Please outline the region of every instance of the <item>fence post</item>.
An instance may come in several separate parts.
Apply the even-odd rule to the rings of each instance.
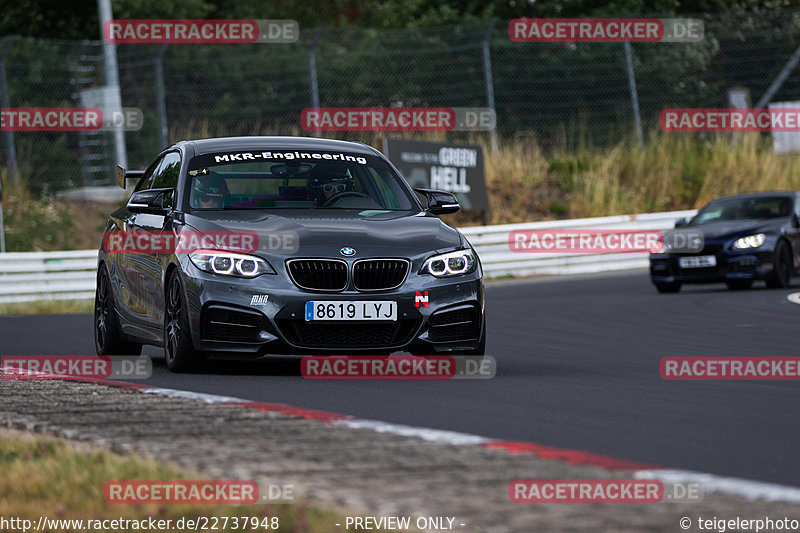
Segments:
[[[110,0],[97,0],[98,6],[98,13],[100,25],[100,33],[103,40],[103,47],[105,78],[105,83],[111,92],[111,107],[117,107],[122,108],[122,104],[120,87],[118,66],[116,50],[116,44],[112,42],[105,42],[105,38],[103,34],[103,29],[104,23],[113,19],[112,10]],[[124,168],[127,168],[127,156],[125,132],[122,128],[113,130],[114,143],[116,159],[116,163]]]
[[[313,108],[319,108],[320,106],[317,72],[315,53],[315,48],[318,42],[320,35],[320,28],[318,27],[314,29],[313,36],[308,45],[308,53],[309,69],[311,93],[312,105]],[[321,131],[317,130],[313,134],[317,137],[321,137]]]
[[[800,46],[794,52],[781,71],[755,105],[756,110],[762,108],[769,103],[772,98],[797,65],[800,60]]]
[[[2,196],[2,183],[0,183],[0,253],[5,253],[5,246],[4,225],[3,219]]]
[[[495,122],[491,134],[492,148],[496,151],[498,147],[497,132],[497,125],[493,84],[490,50],[490,40],[495,24],[495,19],[491,19],[488,24],[482,45],[483,53],[483,62],[485,77],[487,105],[493,112],[495,116]]]
[[[643,147],[643,136],[637,91],[633,67],[631,47],[630,42],[625,41],[624,44],[627,66],[628,77],[634,116],[636,131],[638,142],[640,147]]]
[[[10,106],[7,81],[5,60],[13,45],[17,37],[9,37],[3,40],[2,48],[0,48],[0,108],[6,108]],[[13,183],[19,184],[19,171],[16,158],[14,135],[13,131],[4,131],[4,135],[8,160],[8,172]],[[2,238],[2,212],[0,209],[0,238]]]
[[[163,58],[169,43],[163,43],[159,48],[154,63],[157,106],[157,110],[159,118],[159,139],[162,149],[169,146],[168,137],[168,129],[165,98],[165,91],[163,75]]]

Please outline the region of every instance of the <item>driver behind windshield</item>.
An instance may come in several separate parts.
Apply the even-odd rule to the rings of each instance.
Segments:
[[[218,209],[224,206],[227,188],[224,179],[214,174],[210,174],[205,176],[201,176],[194,179],[191,201],[192,208],[204,208]]]
[[[311,198],[315,199],[318,207],[324,206],[328,206],[331,199],[340,194],[349,191],[353,191],[354,180],[350,175],[346,166],[342,165],[318,164],[311,172],[308,182],[308,188]]]

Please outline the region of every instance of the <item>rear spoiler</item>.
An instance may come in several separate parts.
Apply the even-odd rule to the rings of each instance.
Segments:
[[[117,183],[121,188],[126,189],[126,179],[138,179],[142,177],[145,171],[143,170],[127,170],[117,164],[116,175],[117,173]]]

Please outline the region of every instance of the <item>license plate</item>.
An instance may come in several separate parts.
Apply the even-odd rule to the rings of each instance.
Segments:
[[[679,257],[679,266],[682,268],[695,268],[712,267],[716,266],[716,258],[713,254],[708,256],[699,256]]]
[[[372,320],[397,321],[397,302],[393,301],[307,301],[305,309],[305,321],[368,321]]]

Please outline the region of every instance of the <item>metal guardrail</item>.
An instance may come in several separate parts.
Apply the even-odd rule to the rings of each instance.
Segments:
[[[526,275],[539,274],[556,275],[587,273],[649,267],[648,253],[522,253],[511,251],[508,244],[509,233],[513,230],[575,229],[655,230],[661,231],[673,228],[676,219],[693,216],[697,210],[680,211],[590,218],[461,228],[461,230],[476,250],[481,260],[487,277],[495,277],[507,275]]]
[[[8,253],[0,254],[0,303],[8,303],[63,299],[85,299],[94,297],[98,250],[71,251],[16,253]]]
[[[509,250],[508,235],[513,230],[538,229],[611,229],[666,230],[672,228],[677,218],[694,216],[695,210],[526,223],[460,228],[480,256],[487,277],[540,274],[556,275],[598,272],[648,267],[647,253],[600,253],[596,254],[576,253],[519,253]],[[88,299],[94,296],[96,277],[97,251],[93,250],[0,254],[0,303],[8,303],[63,299]]]

